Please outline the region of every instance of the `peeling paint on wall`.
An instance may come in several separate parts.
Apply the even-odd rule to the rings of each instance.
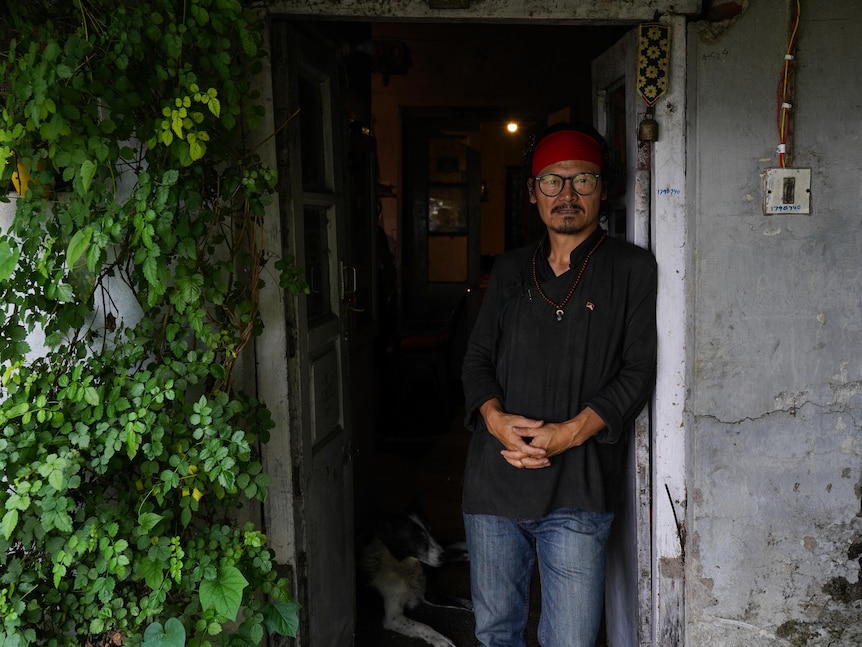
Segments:
[[[713,2],[711,7],[707,12],[704,20],[697,23],[698,37],[706,44],[713,45],[719,42],[722,38],[745,13],[750,5],[750,0],[736,0],[734,1],[719,1]]]
[[[859,572],[856,575],[856,582],[851,582],[845,577],[834,577],[823,587],[823,591],[835,600],[847,604],[851,604],[857,601],[862,601],[862,572],[862,538],[861,538],[852,543],[848,551],[848,560],[857,560],[860,566]]]
[[[848,549],[848,559],[858,564],[859,567],[852,582],[845,576],[831,578],[823,587],[823,592],[831,598],[814,621],[806,621],[795,619],[784,622],[776,630],[776,636],[794,647],[805,647],[812,644],[843,645],[862,645],[862,627],[859,622],[862,612],[862,536],[857,536]]]

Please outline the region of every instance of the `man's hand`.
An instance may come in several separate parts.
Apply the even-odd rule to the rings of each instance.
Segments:
[[[547,458],[557,455],[571,448],[581,445],[605,427],[603,419],[588,406],[572,419],[559,423],[549,423],[533,429],[520,428],[513,430],[532,448],[543,448]]]
[[[530,440],[545,423],[540,420],[536,420],[517,415],[509,414],[503,411],[500,401],[495,398],[484,403],[479,410],[484,419],[487,429],[506,447],[500,453],[510,465],[519,469],[523,468],[534,469],[546,467],[550,465],[545,448],[530,445]]]
[[[507,448],[500,453],[508,463],[517,468],[536,469],[550,466],[550,458],[574,447],[581,445],[605,427],[604,420],[590,408],[586,408],[573,418],[562,423],[550,423],[504,412],[499,399],[492,399],[482,405],[479,410],[485,421],[487,429]]]

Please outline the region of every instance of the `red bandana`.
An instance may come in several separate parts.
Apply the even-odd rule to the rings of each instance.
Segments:
[[[587,161],[595,164],[599,167],[603,167],[602,153],[600,144],[590,136],[579,131],[571,130],[561,130],[548,135],[539,142],[534,151],[532,161],[532,176],[537,176],[541,170],[550,165],[558,162],[572,160]]]

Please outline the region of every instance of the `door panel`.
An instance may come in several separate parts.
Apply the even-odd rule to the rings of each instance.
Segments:
[[[348,214],[344,179],[347,175],[344,150],[347,123],[340,118],[335,53],[339,49],[322,36],[279,21],[273,24],[273,83],[277,123],[287,123],[279,144],[279,196],[291,206],[283,211],[283,229],[286,233],[285,255],[295,255],[312,292],[296,300],[295,320],[288,323],[295,331],[295,353],[288,360],[294,391],[291,395],[291,458],[295,475],[294,527],[297,549],[296,582],[302,609],[299,645],[351,646],[354,623],[353,480],[351,416],[347,402],[350,366],[346,319],[342,306],[344,294],[343,275]]]
[[[651,574],[651,539],[650,420],[647,406],[634,423],[634,442],[629,443],[626,468],[626,499],[616,518],[608,549],[606,609],[608,646],[613,647],[650,645]],[[607,225],[609,233],[649,249],[650,213],[649,147],[639,147],[637,142],[638,106],[635,85],[637,30],[632,30],[592,63],[596,127],[607,139],[624,174],[624,181],[609,197],[611,212]]]

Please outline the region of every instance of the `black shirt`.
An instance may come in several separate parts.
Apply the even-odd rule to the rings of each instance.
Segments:
[[[547,298],[559,305],[567,296],[586,258],[605,233],[600,228],[572,252],[570,269],[557,278],[547,261],[549,240],[504,254],[495,263],[465,355],[462,372],[468,428],[473,432],[466,465],[463,504],[464,513],[491,514],[523,519],[538,519],[559,508],[574,508],[591,511],[612,511],[618,502],[622,461],[632,422],[647,400],[654,385],[656,360],[656,261],[649,251],[608,236],[595,249],[558,322],[554,306],[543,298],[535,284],[536,279]],[[569,420],[589,405],[603,420],[607,427],[583,444],[550,458],[551,466],[539,469],[516,469],[501,457],[502,444],[487,430],[477,408],[493,397],[499,398],[505,412],[556,423]]]

